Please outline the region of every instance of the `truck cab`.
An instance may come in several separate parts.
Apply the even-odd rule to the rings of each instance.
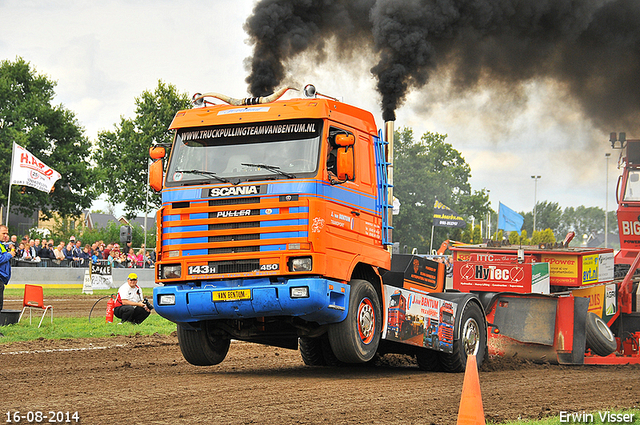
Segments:
[[[616,274],[620,276],[624,275],[640,251],[640,223],[639,219],[640,213],[640,139],[626,139],[621,132],[621,148],[623,153],[621,157],[622,173],[619,177],[616,190],[616,198],[618,205],[617,216],[620,241],[620,251],[615,255]]]
[[[363,364],[383,349],[397,351],[393,345],[381,344],[386,328],[384,318],[391,294],[401,287],[414,301],[443,290],[444,274],[437,263],[425,265],[428,260],[408,258],[398,263],[401,270],[394,272],[390,251],[391,192],[389,148],[371,113],[328,97],[313,96],[284,100],[259,98],[239,100],[215,94],[198,95],[194,109],[178,111],[169,127],[176,132],[167,161],[165,148],[152,147],[151,155],[155,160],[150,169],[150,186],[162,192],[162,206],[157,215],[157,254],[154,302],[157,313],[177,324],[179,345],[186,360],[195,365],[215,365],[225,358],[232,338],[300,350],[307,365],[319,365],[338,362]],[[224,100],[227,104],[213,104],[203,100],[208,96]],[[470,296],[465,295],[460,312]],[[413,272],[403,271],[410,264]]]

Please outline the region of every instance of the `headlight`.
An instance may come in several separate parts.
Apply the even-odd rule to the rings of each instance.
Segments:
[[[161,274],[161,278],[164,279],[169,279],[180,278],[181,276],[181,265],[163,265]]]
[[[175,294],[160,294],[158,298],[158,304],[161,305],[175,305]]]
[[[297,258],[291,258],[288,263],[288,267],[291,272],[312,271],[312,257],[299,257]]]
[[[306,287],[292,287],[290,290],[290,297],[293,298],[308,298],[309,296],[309,288],[305,286]]]

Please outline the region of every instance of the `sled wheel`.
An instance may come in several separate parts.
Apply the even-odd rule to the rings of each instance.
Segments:
[[[586,320],[586,342],[588,347],[591,348],[592,352],[600,356],[607,356],[617,350],[617,342],[612,332],[605,322],[597,315],[591,312],[588,312]]]
[[[379,344],[381,333],[381,312],[380,301],[376,292],[370,282],[363,280],[355,279],[350,282],[349,310],[346,319],[329,327],[328,334],[331,349],[338,360],[348,363],[363,363],[372,359],[376,352]]]
[[[445,372],[465,372],[467,357],[475,354],[478,367],[480,367],[487,351],[487,328],[485,319],[481,309],[475,302],[468,302],[465,307],[460,322],[461,327],[458,339],[454,340],[452,353],[447,353],[441,352],[439,357]]]
[[[192,330],[186,329],[177,324],[177,333],[179,345],[183,356],[190,364],[198,366],[206,366],[215,365],[221,363],[227,355],[230,344],[230,339],[208,333],[206,326],[203,325],[201,330]]]

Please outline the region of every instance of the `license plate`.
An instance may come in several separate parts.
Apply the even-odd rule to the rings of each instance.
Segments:
[[[212,292],[212,299],[215,303],[215,301],[223,301],[242,300],[246,300],[251,299],[251,289],[241,289],[239,290],[232,290],[218,291]]]

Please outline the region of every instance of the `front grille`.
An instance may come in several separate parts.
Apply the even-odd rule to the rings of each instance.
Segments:
[[[260,264],[259,259],[250,259],[246,260],[221,261],[213,262],[209,262],[209,266],[212,267],[213,266],[218,274],[233,273],[242,273],[251,272],[259,270]]]
[[[260,221],[252,221],[248,222],[224,223],[210,224],[207,230],[212,231],[219,230],[240,229],[245,228],[260,227]]]
[[[227,242],[238,241],[251,240],[260,239],[260,234],[240,234],[238,235],[230,235],[210,236],[208,239],[209,242]]]
[[[247,198],[229,198],[210,200],[209,202],[209,206],[223,206],[228,205],[249,204],[260,203],[260,197],[249,197]]]
[[[246,252],[257,252],[260,250],[259,246],[246,246],[242,247],[236,247],[214,248],[208,249],[208,255],[223,254],[243,253]]]

